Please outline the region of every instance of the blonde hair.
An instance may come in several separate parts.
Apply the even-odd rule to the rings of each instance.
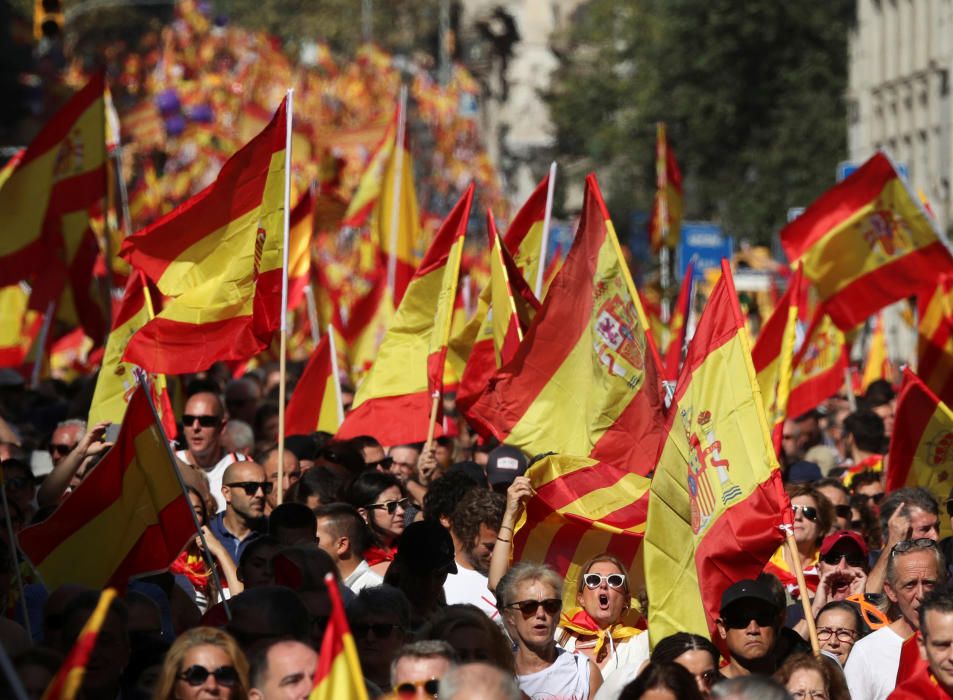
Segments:
[[[249,666],[246,658],[233,637],[224,631],[210,627],[198,627],[187,631],[178,637],[167,652],[162,670],[156,683],[153,700],[174,700],[174,686],[178,676],[183,670],[181,666],[187,653],[192,649],[199,646],[208,645],[220,648],[228,655],[238,674],[239,684],[232,690],[232,700],[247,700]]]

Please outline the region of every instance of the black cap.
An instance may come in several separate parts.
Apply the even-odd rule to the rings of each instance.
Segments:
[[[457,472],[465,474],[468,477],[477,485],[485,489],[488,487],[487,477],[482,466],[473,461],[467,461],[454,463],[447,471],[448,474]]]
[[[441,569],[445,569],[452,573],[457,573],[453,543],[449,531],[436,520],[424,520],[411,523],[399,537],[396,557],[401,563],[420,573]]]
[[[720,612],[724,613],[725,609],[734,603],[743,600],[757,600],[766,603],[773,609],[777,610],[777,602],[770,588],[762,582],[749,579],[745,579],[737,582],[728,587],[723,594],[721,599]]]
[[[509,445],[500,445],[489,452],[486,468],[486,474],[489,485],[493,487],[502,484],[511,484],[517,476],[522,476],[528,468],[528,460],[525,454],[517,448]]]

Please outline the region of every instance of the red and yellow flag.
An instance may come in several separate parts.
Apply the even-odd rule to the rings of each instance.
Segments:
[[[144,389],[140,388],[132,396],[116,442],[101,461],[48,519],[21,531],[19,538],[22,550],[37,569],[51,591],[68,582],[98,589],[108,585],[124,589],[130,577],[166,569],[196,534],[189,501],[185,498],[163,434],[155,420]]]
[[[658,122],[657,127],[656,164],[656,193],[649,221],[649,240],[653,252],[658,252],[662,246],[675,247],[679,241],[683,207],[682,176],[667,138],[665,123]]]
[[[343,412],[341,390],[338,372],[335,333],[333,327],[328,327],[327,332],[321,339],[311,356],[296,385],[286,409],[285,428],[285,435],[310,435],[318,430],[335,435],[343,421]]]
[[[674,310],[667,330],[669,339],[667,348],[665,350],[665,378],[673,382],[678,375],[685,346],[688,320],[691,312],[691,306],[693,282],[693,263],[689,262],[684,275]]]
[[[282,102],[268,127],[226,162],[216,181],[169,214],[124,241],[122,255],[150,278],[164,295],[172,298],[161,312],[131,338],[122,358],[152,372],[175,373],[203,371],[219,360],[245,360],[267,348],[280,321],[285,174],[286,101]]]
[[[0,288],[0,317],[3,321],[0,325],[0,367],[16,368],[25,361],[27,353],[36,339],[43,321],[42,314],[28,309],[29,292],[20,283]]]
[[[886,155],[879,151],[852,175],[830,189],[780,232],[782,244],[791,264],[803,263],[804,275],[817,289],[822,304],[838,327],[848,331],[888,304],[934,286],[939,275],[953,270],[953,260],[945,237],[935,221],[925,211]]]
[[[74,644],[56,675],[52,680],[43,695],[41,700],[72,700],[78,696],[85,676],[86,666],[95,647],[99,632],[109,612],[110,607],[117,594],[116,589],[108,588],[103,590],[93,612],[82,628]]]
[[[353,405],[338,433],[339,438],[345,439],[361,435],[374,435],[383,445],[395,445],[426,440],[427,436],[433,391],[440,390],[443,376],[441,355],[445,354],[458,272],[447,269],[455,262],[458,267],[473,196],[473,185],[464,194],[444,221],[414,276],[378,351],[374,364],[358,388]]]
[[[844,334],[834,324],[829,315],[822,308],[818,308],[806,333],[805,338],[794,359],[790,393],[788,398],[787,415],[798,416],[812,409],[830,397],[837,394],[844,385],[845,379],[845,372],[848,366],[847,347]]]
[[[352,380],[358,383],[362,382],[372,367],[380,347],[395,316],[395,312],[390,290],[386,283],[386,268],[382,262],[372,274],[370,290],[356,301],[351,308],[341,333],[345,342],[347,360]]]
[[[309,700],[369,700],[354,639],[349,628],[337,581],[332,574],[327,574],[324,581],[331,603],[331,615],[323,637],[316,668],[314,686],[309,696]]]
[[[5,235],[0,237],[0,285],[5,286],[36,276],[40,282],[46,277],[62,277],[62,271],[57,275],[37,275],[50,271],[50,264],[58,266],[68,258],[70,241],[63,241],[64,217],[70,217],[69,230],[78,229],[81,235],[88,225],[87,209],[106,194],[106,168],[104,74],[98,73],[51,118],[28,146],[0,188],[0,215],[3,219]],[[42,300],[44,304],[52,295]]]
[[[493,331],[493,342],[496,361],[496,367],[501,367],[513,358],[533,317],[538,309],[539,305],[512,258],[496,228],[492,213],[488,211],[488,227],[490,232],[492,249],[491,256],[491,310],[490,319]]]
[[[873,326],[867,349],[861,386],[864,393],[870,385],[877,380],[886,379],[892,383],[894,377],[888,353],[884,323],[882,313],[877,313],[874,318]]]
[[[776,451],[780,451],[784,420],[787,414],[787,405],[790,394],[800,305],[803,296],[803,275],[800,265],[796,270],[784,295],[764,325],[752,349],[752,359],[771,432]]]
[[[481,435],[492,435],[531,454],[553,451],[563,454],[586,456],[646,475],[653,468],[651,444],[657,445],[662,437],[654,418],[661,405],[658,352],[647,334],[647,322],[594,176],[588,176],[579,229],[572,248],[513,359],[494,374],[484,392],[464,414]]]
[[[944,274],[931,294],[926,292],[918,298],[919,315],[917,371],[923,382],[947,404],[953,403],[953,276]]]
[[[675,632],[691,632],[706,636],[714,636],[721,595],[730,584],[742,578],[756,578],[782,541],[781,521],[790,522],[790,505],[784,491],[753,366],[748,337],[727,263],[723,261],[722,276],[711,294],[689,347],[668,415],[669,431],[651,483],[644,548],[647,593],[649,597],[649,630],[655,642]]]
[[[303,192],[298,202],[292,209],[289,221],[289,258],[288,281],[288,311],[292,311],[300,305],[304,297],[304,290],[310,280],[311,274],[311,245],[313,228],[314,194],[309,187]]]
[[[897,402],[895,426],[890,444],[885,488],[890,492],[901,487],[921,487],[929,491],[938,502],[944,502],[949,495],[952,474],[949,466],[953,455],[953,412],[916,374],[905,368],[903,374],[903,384]],[[949,518],[941,518],[941,537],[951,535]]]

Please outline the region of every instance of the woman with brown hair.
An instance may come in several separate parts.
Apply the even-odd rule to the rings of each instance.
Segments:
[[[225,700],[247,700],[248,684],[248,662],[234,639],[224,631],[209,627],[197,627],[180,635],[169,649],[153,695],[153,700],[197,700],[208,697],[216,697]]]
[[[835,661],[800,653],[789,657],[774,675],[774,679],[783,684],[794,700],[851,700],[843,675],[835,666]]]
[[[791,501],[793,513],[793,531],[801,565],[810,596],[816,591],[819,582],[818,557],[821,542],[830,529],[834,518],[834,509],[828,498],[810,484],[798,483],[788,485],[784,488]],[[765,567],[765,572],[775,575],[780,581],[788,594],[797,599],[800,594],[798,590],[793,561],[786,545],[782,544]]]

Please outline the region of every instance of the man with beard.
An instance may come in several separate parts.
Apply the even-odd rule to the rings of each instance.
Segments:
[[[504,496],[485,489],[473,489],[456,506],[451,517],[450,533],[453,540],[457,572],[448,575],[444,588],[447,604],[469,603],[478,607],[496,622],[500,619],[495,604],[495,596],[488,590],[487,579],[493,548],[497,539],[512,539],[512,532],[500,532],[505,502]]]
[[[253,461],[234,462],[225,469],[222,480],[221,492],[226,503],[225,510],[217,515],[209,525],[209,529],[223,545],[237,565],[245,548],[249,543],[267,532],[267,521],[265,515],[265,505],[267,496],[274,485],[266,479],[265,469]]]

